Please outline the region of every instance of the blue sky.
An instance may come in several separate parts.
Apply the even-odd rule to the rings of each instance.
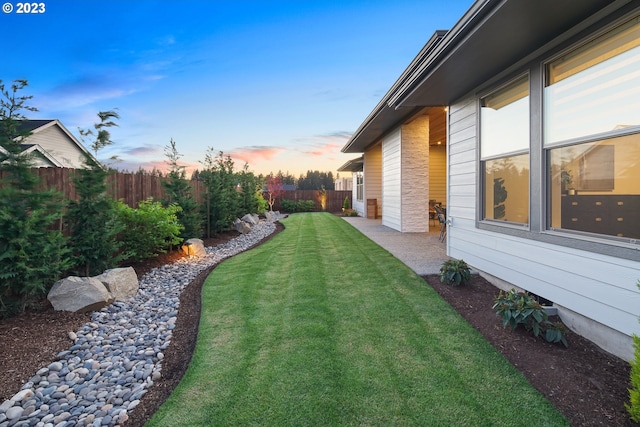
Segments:
[[[451,28],[472,4],[473,0],[385,0],[299,1],[113,0],[48,0],[43,14],[16,14],[17,1],[11,14],[0,13],[0,26],[4,35],[0,79],[6,83],[18,78],[30,81],[23,94],[34,96],[30,103],[40,111],[28,114],[29,118],[57,118],[76,136],[78,128],[90,128],[97,120],[96,112],[117,108],[121,117],[118,128],[112,128],[113,145],[100,152],[100,158],[119,156],[118,168],[132,170],[165,167],[164,147],[174,138],[183,164],[191,169],[200,167],[209,146],[233,157],[238,170],[247,162],[251,171],[264,174],[281,170],[297,176],[309,170],[334,171],[354,155],[340,153],[342,146],[388,90],[435,30]]]

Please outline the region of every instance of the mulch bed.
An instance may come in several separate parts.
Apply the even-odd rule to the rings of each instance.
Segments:
[[[573,333],[568,333],[569,348],[544,342],[522,330],[505,329],[490,307],[499,291],[480,276],[473,276],[472,282],[464,286],[454,287],[442,284],[437,276],[424,276],[425,280],[461,315],[499,351],[575,426],[634,426],[623,405],[628,401],[629,364],[601,350],[597,346]],[[0,321],[0,402],[11,397],[38,369],[54,361],[57,353],[68,348],[70,343],[67,333],[78,329],[89,320],[89,315],[56,312],[44,301],[42,309]],[[195,347],[200,311],[201,286],[213,267],[198,276],[181,294],[179,314],[171,343],[163,359],[162,379],[156,381],[130,416],[125,425],[129,427],[142,426],[166,399],[182,378]],[[155,267],[182,257],[178,251],[133,266],[139,277]],[[230,232],[204,242],[209,247],[238,236],[236,232]],[[284,229],[278,222],[278,231]]]

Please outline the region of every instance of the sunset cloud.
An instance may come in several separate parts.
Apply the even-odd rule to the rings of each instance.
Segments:
[[[284,147],[268,146],[250,146],[248,147],[240,147],[231,151],[229,154],[233,159],[242,161],[250,164],[257,160],[272,160],[276,156],[286,150]]]

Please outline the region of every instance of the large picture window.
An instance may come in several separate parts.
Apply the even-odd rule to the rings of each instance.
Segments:
[[[635,239],[640,238],[640,122],[640,26],[637,18],[619,27],[547,64],[544,94],[544,145],[548,162],[549,228]]]
[[[529,220],[529,138],[530,131],[529,83],[528,76],[523,76],[481,99],[481,155],[483,174],[483,219],[527,224]]]

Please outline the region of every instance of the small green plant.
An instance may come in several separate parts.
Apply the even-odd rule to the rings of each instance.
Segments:
[[[569,346],[563,333],[564,327],[561,323],[554,323],[548,320],[548,315],[542,306],[529,294],[525,292],[519,292],[513,289],[507,292],[500,292],[494,303],[493,308],[497,315],[501,317],[503,326],[509,325],[513,330],[520,325],[524,326],[526,330],[533,332],[534,336],[542,336],[547,342],[556,343],[561,342],[565,347]]]
[[[442,264],[440,271],[440,281],[452,285],[461,285],[467,283],[471,278],[471,270],[467,263],[463,260],[450,259]]]
[[[347,217],[356,217],[358,216],[358,212],[356,210],[352,209],[346,209],[343,214]]]
[[[625,406],[633,421],[640,422],[640,337],[634,334],[633,337],[634,359],[630,361],[631,368],[630,373],[630,381],[631,387],[629,390],[629,395],[630,401]],[[640,279],[637,284],[640,289]]]
[[[343,212],[350,210],[350,204],[349,197],[347,196],[345,196],[345,198],[343,202]]]

